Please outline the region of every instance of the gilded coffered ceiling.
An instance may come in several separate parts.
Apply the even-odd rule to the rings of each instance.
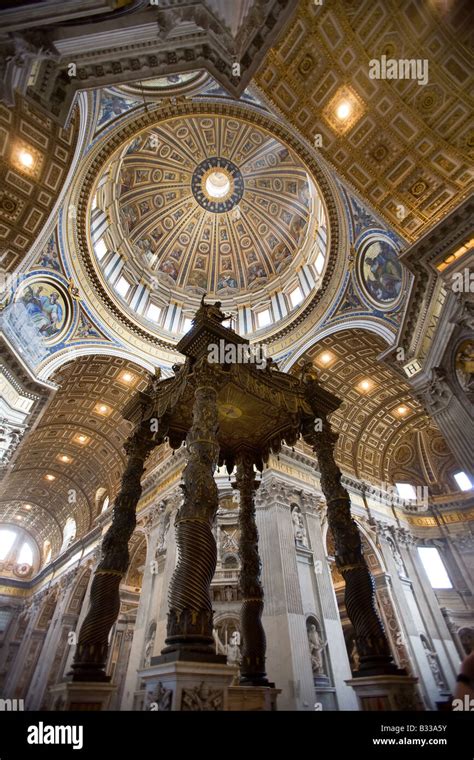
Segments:
[[[77,525],[77,538],[92,528],[97,514],[96,492],[103,488],[111,499],[119,482],[125,459],[122,446],[130,431],[130,424],[123,419],[121,411],[132,394],[146,386],[144,369],[116,357],[87,356],[63,366],[51,379],[60,386],[38,424],[25,440],[10,472],[2,483],[2,495],[0,499],[0,522],[23,526],[34,536],[41,550],[45,539],[51,542],[53,559],[61,546],[66,519],[73,516]]]
[[[320,134],[320,154],[393,225],[409,240],[414,240],[460,202],[472,189],[472,159],[474,144],[472,124],[472,50],[469,46],[471,11],[467,2],[456,3],[456,13],[448,11],[452,3],[404,0],[367,0],[360,2],[345,0],[317,3],[312,0],[302,0],[287,32],[268,55],[256,78],[257,83],[272,104],[313,143]],[[420,85],[416,79],[376,79],[369,76],[369,62],[384,55],[389,59],[427,60],[427,82]],[[348,114],[337,115],[341,103],[347,104]]]
[[[308,260],[316,237],[317,224],[316,189],[301,161],[281,143],[258,127],[236,119],[211,116],[195,116],[167,122],[133,139],[118,158],[104,168],[104,185],[100,179],[96,206],[107,213],[111,242],[126,249],[127,262],[123,271],[129,273],[131,282],[145,278],[151,286],[157,278],[169,289],[201,295],[202,292],[227,297],[246,291],[257,292],[267,285],[275,286],[278,279],[290,265],[295,268]]]
[[[8,108],[0,103],[0,267],[12,272],[22,261],[46,222],[63,187],[76,145],[79,119],[76,111],[68,129],[62,129],[25,99],[18,96],[15,108]]]
[[[448,480],[456,464],[442,436],[408,385],[394,370],[380,362],[378,357],[387,346],[380,337],[361,329],[342,330],[319,341],[298,361],[298,366],[310,358],[318,372],[320,384],[343,401],[341,405],[330,419],[339,437],[336,448],[336,456],[344,472],[372,483],[410,482],[428,485],[432,493],[451,491],[455,485]]]

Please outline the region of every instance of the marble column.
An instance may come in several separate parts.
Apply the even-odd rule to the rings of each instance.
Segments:
[[[212,634],[213,626],[213,613],[210,592],[210,585],[216,568],[217,556],[216,544],[212,529],[218,507],[218,493],[214,475],[218,459],[219,448],[217,440],[218,419],[217,402],[217,375],[205,357],[194,366],[192,375],[195,389],[192,426],[186,438],[187,463],[183,473],[184,502],[179,511],[175,524],[179,559],[170,586],[166,645],[162,652],[163,656],[173,654],[176,659],[198,660],[200,656],[215,657],[215,646]]]
[[[33,675],[26,699],[26,709],[31,710],[39,710],[47,684],[50,672],[59,650],[59,656],[63,656],[67,644],[63,626],[63,620],[69,600],[72,586],[78,568],[64,574],[58,583],[58,596],[56,606],[47,631],[40,657]]]
[[[453,690],[455,683],[455,676],[458,671],[459,657],[450,633],[442,614],[436,595],[426,574],[419,555],[415,541],[407,541],[405,545],[401,545],[402,555],[408,574],[413,585],[413,595],[417,608],[419,617],[422,621],[422,628],[418,632],[418,639],[417,644],[419,660],[425,660],[427,656],[419,640],[421,632],[425,634],[440,666],[440,671],[438,672],[433,657],[429,657],[435,687],[440,695],[446,694],[449,690]]]
[[[27,664],[31,657],[32,650],[35,645],[34,639],[38,636],[34,633],[42,610],[43,604],[48,592],[43,591],[38,594],[29,602],[27,607],[22,611],[21,616],[27,619],[27,623],[20,637],[15,630],[13,634],[13,641],[17,650],[15,658],[6,676],[2,692],[2,696],[9,698],[25,699],[27,689],[29,682],[27,670]]]
[[[376,608],[374,580],[369,570],[363,554],[359,531],[351,513],[351,504],[349,495],[341,482],[342,474],[334,458],[334,447],[338,436],[332,431],[325,415],[320,415],[318,429],[311,423],[306,425],[303,434],[304,441],[312,447],[316,454],[321,477],[321,487],[327,502],[327,517],[329,526],[334,538],[336,558],[336,564],[345,581],[345,592],[344,599],[348,616],[354,628],[356,646],[360,659],[360,666],[356,677],[396,674],[400,672],[393,661],[390,649],[383,625]]]
[[[305,615],[303,605],[290,505],[294,495],[294,487],[282,481],[277,474],[270,469],[263,473],[261,484],[256,495],[256,517],[259,536],[259,545],[262,564],[262,583],[265,595],[265,607],[263,613],[263,623],[267,637],[267,663],[273,679],[282,692],[278,700],[279,709],[314,711],[315,695]]]
[[[4,694],[4,684],[9,673],[14,666],[20,643],[17,636],[20,615],[24,614],[23,601],[21,597],[6,597],[2,595],[0,598],[0,609],[10,615],[10,619],[7,624],[7,628],[0,637],[0,694]]]
[[[129,564],[128,543],[136,525],[136,507],[142,492],[141,479],[147,457],[155,445],[149,423],[145,421],[138,426],[126,443],[127,463],[122,479],[120,491],[115,501],[112,523],[102,542],[102,558],[95,572],[90,595],[90,608],[80,630],[78,643],[72,667],[72,681],[106,682],[110,680],[105,671],[107,661],[109,632],[117,619],[120,608],[120,584]]]
[[[182,488],[178,488],[169,498],[169,527],[165,550],[158,553],[158,565],[157,569],[158,573],[155,586],[155,602],[154,613],[157,625],[154,647],[152,656],[158,656],[164,647],[167,634],[168,613],[169,609],[168,600],[168,593],[177,564],[178,551],[175,526],[179,509],[183,502]]]
[[[474,417],[472,413],[472,405],[461,397],[462,391],[450,379],[446,371],[440,367],[434,367],[431,372],[431,378],[429,382],[419,393],[421,399],[424,403],[431,417],[433,418],[460,466],[469,475],[473,475],[473,458],[472,453],[474,441]]]
[[[146,518],[145,530],[147,534],[147,553],[138,608],[120,710],[133,710],[142,709],[145,691],[137,672],[140,668],[149,666],[153,656],[158,655],[164,644],[166,633],[167,593],[170,578],[175,567],[176,552],[173,525],[177,509],[182,500],[181,492],[161,497],[159,502],[151,508]]]
[[[241,685],[265,686],[269,684],[265,669],[266,639],[261,619],[264,605],[264,594],[260,578],[261,566],[258,548],[258,532],[255,519],[255,507],[254,496],[259,484],[255,479],[253,463],[254,457],[246,452],[240,452],[237,461],[237,469],[235,485],[240,495],[239,526],[240,530],[239,553],[241,566],[239,579],[242,601],[240,618],[242,641]]]
[[[310,545],[313,553],[314,591],[318,603],[315,611],[320,613],[320,618],[324,625],[327,642],[327,651],[332,680],[336,689],[336,705],[331,709],[352,710],[358,710],[357,698],[353,690],[345,682],[352,677],[349,658],[347,653],[343,630],[324,539],[324,532],[327,521],[327,512],[325,502],[318,495],[305,493],[301,496],[303,512],[306,516]],[[316,701],[321,698],[316,689]]]
[[[432,689],[431,678],[420,638],[420,634],[425,632],[425,625],[419,609],[406,561],[404,547],[414,542],[413,537],[405,530],[378,521],[377,525],[381,549],[388,573],[390,574],[394,603],[397,610],[400,627],[398,638],[406,652],[410,663],[412,673],[419,677],[419,690],[422,700],[428,709],[435,709],[435,701],[430,693]],[[389,536],[391,541],[386,540]]]
[[[91,589],[94,578],[94,573],[100,560],[101,554],[100,543],[95,545],[88,555],[83,560],[83,570],[89,572],[89,576],[84,596],[78,612],[77,620],[73,630],[78,633],[80,630],[89,610]],[[73,662],[77,646],[77,641],[76,644],[70,646],[66,659],[65,666],[63,672],[65,674],[69,673]]]

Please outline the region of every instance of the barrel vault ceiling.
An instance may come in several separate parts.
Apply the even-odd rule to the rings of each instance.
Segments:
[[[64,365],[51,378],[59,387],[35,429],[24,441],[9,473],[3,482],[0,503],[0,522],[23,527],[34,536],[41,549],[46,538],[52,543],[53,557],[58,552],[62,542],[62,534],[67,518],[73,516],[76,522],[78,539],[91,529],[98,514],[96,494],[102,488],[112,498],[119,483],[125,460],[123,444],[130,433],[131,424],[124,420],[121,413],[124,406],[133,393],[144,388],[147,382],[145,370],[118,357],[86,356]]]
[[[456,464],[440,432],[434,425],[406,382],[395,371],[379,362],[378,357],[386,346],[380,337],[361,329],[346,329],[319,341],[301,357],[293,372],[310,359],[318,373],[319,382],[342,401],[341,406],[331,417],[331,424],[339,436],[336,448],[336,457],[344,472],[371,483],[390,484],[397,482],[408,482],[418,485],[428,485],[432,494],[452,490],[454,484],[449,482],[449,477],[456,468]]]
[[[472,121],[473,63],[472,32],[474,25],[472,4],[463,0],[455,3],[438,0],[334,0],[317,4],[310,0],[302,0],[287,32],[269,53],[258,73],[256,82],[271,103],[313,143],[317,133],[322,137],[321,155],[408,240],[415,240],[471,192],[473,184],[472,164],[474,137]],[[414,79],[387,80],[369,78],[369,61],[384,55],[396,59],[428,59],[428,83],[422,86]],[[334,114],[341,100],[348,100],[354,109],[343,125]],[[456,12],[448,10],[456,5]]]

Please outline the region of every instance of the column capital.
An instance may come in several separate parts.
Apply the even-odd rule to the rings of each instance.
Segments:
[[[451,400],[453,393],[448,381],[446,371],[440,367],[432,367],[429,381],[422,387],[417,395],[426,406],[431,414],[437,414],[448,406]]]
[[[474,333],[474,300],[469,300],[464,294],[460,293],[456,297],[456,308],[450,320],[451,323],[470,331]]]
[[[290,508],[290,501],[294,500],[298,501],[298,491],[297,486],[293,486],[273,475],[269,478],[267,477],[263,479],[256,497],[258,506],[261,506],[263,501],[280,501]]]
[[[321,502],[323,499],[322,495],[308,490],[302,489],[295,492],[299,495],[300,502],[299,507],[303,513],[310,512],[319,512]]]

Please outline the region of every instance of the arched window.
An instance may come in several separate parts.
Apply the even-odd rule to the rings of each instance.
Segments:
[[[31,566],[33,565],[33,552],[31,547],[26,541],[23,543],[17,558],[17,562],[20,564],[27,564]]]
[[[17,535],[15,531],[11,530],[3,529],[0,532],[0,562],[6,559],[12,547],[14,542]]]
[[[101,512],[101,513],[105,512],[108,508],[110,503],[110,500],[108,495],[106,495],[102,503]]]
[[[31,575],[33,568],[38,562],[38,551],[30,535],[23,529],[14,527],[12,528],[0,528],[0,568],[3,574],[7,575],[11,574],[22,578]]]
[[[61,548],[61,552],[65,551],[68,547],[73,541],[76,535],[76,523],[75,518],[69,517],[66,522],[63,533],[63,543]]]

